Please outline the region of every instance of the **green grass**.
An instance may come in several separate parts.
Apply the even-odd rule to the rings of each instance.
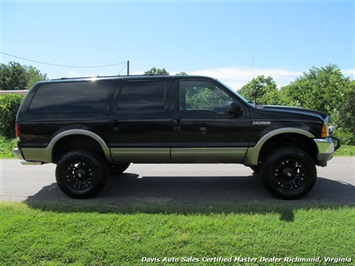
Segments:
[[[355,146],[345,145],[343,145],[336,151],[335,156],[355,156]]]
[[[242,257],[254,257],[258,259],[257,263],[241,264],[242,265],[281,265],[272,263],[260,263],[260,257],[320,258],[323,263],[308,263],[304,265],[330,265],[324,262],[325,257],[351,257],[354,264],[355,244],[355,206],[331,207],[294,207],[288,203],[283,203],[273,206],[269,204],[252,203],[238,206],[217,206],[203,207],[198,211],[198,203],[192,209],[182,207],[181,212],[168,206],[152,207],[137,206],[137,210],[126,210],[122,207],[99,206],[41,203],[32,206],[21,203],[11,203],[1,202],[0,207],[0,265],[150,265],[173,265],[161,262],[166,257],[181,260],[176,265],[226,265],[226,263],[201,263],[204,257],[210,258],[219,257],[229,258]],[[158,258],[161,263],[144,263],[141,258]],[[181,263],[183,257],[197,259],[199,263]],[[350,264],[338,263],[337,265],[352,265]],[[238,265],[236,262],[228,265]]]

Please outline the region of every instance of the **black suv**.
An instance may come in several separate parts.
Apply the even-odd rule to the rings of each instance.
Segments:
[[[295,199],[304,196],[313,188],[317,177],[315,165],[325,166],[340,145],[338,140],[331,136],[334,128],[328,126],[328,116],[321,112],[297,108],[277,106],[255,106],[239,95],[215,79],[199,76],[117,76],[108,77],[64,79],[39,82],[34,84],[21,104],[16,120],[16,129],[18,140],[18,148],[13,151],[23,164],[35,164],[52,163],[56,164],[56,180],[61,190],[70,197],[79,198],[88,198],[94,196],[105,184],[109,174],[119,174],[126,170],[131,163],[239,163],[251,167],[254,171],[259,173],[267,189],[276,197],[286,199]]]

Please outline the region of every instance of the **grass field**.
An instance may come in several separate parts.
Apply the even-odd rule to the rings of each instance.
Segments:
[[[208,206],[180,207],[180,212],[170,206],[137,206],[137,210],[126,210],[121,207],[48,204],[41,203],[31,206],[21,203],[11,203],[1,202],[0,207],[0,265],[153,265],[173,265],[194,265],[285,265],[285,257],[292,261],[304,259],[318,260],[322,262],[294,263],[298,265],[332,265],[325,260],[344,258],[352,263],[341,262],[336,265],[354,265],[355,256],[355,206],[292,207],[291,203],[283,202],[274,206],[259,203],[237,206]],[[252,261],[255,257],[255,262],[244,264],[243,260]],[[281,259],[280,263],[273,263],[277,259]],[[261,258],[270,258],[270,262]]]
[[[334,265],[355,265],[355,206],[320,206],[316,205],[298,206],[296,202],[281,201],[276,204],[249,203],[240,205],[224,204],[208,206],[199,204],[174,206],[166,205],[141,205],[119,206],[104,205],[45,203],[9,203],[0,201],[0,266],[15,265]],[[0,137],[0,158],[13,158],[12,151],[17,141],[6,141]],[[355,146],[342,146],[336,155],[355,155]]]
[[[355,146],[346,145],[342,145],[339,149],[339,150],[336,151],[335,155],[338,156],[355,156]]]

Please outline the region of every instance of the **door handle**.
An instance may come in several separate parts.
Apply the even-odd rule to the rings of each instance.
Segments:
[[[118,131],[118,120],[111,120],[111,124],[114,131]]]
[[[175,131],[179,131],[180,129],[181,119],[173,119],[172,122],[173,126],[173,130]]]
[[[199,127],[199,129],[202,134],[206,134],[207,133],[207,129],[209,128],[205,127]]]

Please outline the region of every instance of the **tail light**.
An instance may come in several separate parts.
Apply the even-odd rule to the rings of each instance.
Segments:
[[[17,140],[20,141],[20,127],[19,123],[16,123],[15,126]]]

